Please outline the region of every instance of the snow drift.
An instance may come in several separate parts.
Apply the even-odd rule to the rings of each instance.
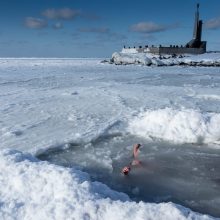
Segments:
[[[113,191],[103,184],[96,182],[91,182],[86,174],[76,170],[61,167],[44,162],[40,162],[35,158],[28,154],[24,154],[18,151],[12,150],[1,150],[0,155],[0,219],[65,219],[74,219],[85,220],[90,219],[105,220],[114,219],[119,220],[140,219],[182,219],[213,219],[206,215],[201,215],[181,206],[170,203],[152,204],[131,202],[125,194]]]
[[[141,136],[150,139],[161,139],[167,141],[178,143],[219,143],[220,137],[220,132],[219,128],[220,120],[220,114],[216,113],[202,113],[198,111],[191,109],[187,109],[177,110],[170,108],[164,108],[166,109],[153,110],[149,110],[141,114],[137,117],[129,122],[129,126],[128,129],[132,134]]]

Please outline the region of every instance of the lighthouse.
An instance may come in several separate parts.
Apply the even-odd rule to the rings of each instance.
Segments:
[[[197,4],[197,9],[195,15],[194,29],[193,34],[193,39],[186,44],[186,47],[189,48],[203,48],[205,52],[206,50],[206,41],[202,41],[201,39],[202,37],[202,27],[203,23],[201,19],[200,21],[199,14],[199,4]]]

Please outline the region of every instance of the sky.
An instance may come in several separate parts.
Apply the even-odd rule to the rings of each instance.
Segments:
[[[116,51],[120,51],[123,46],[166,45],[174,44],[177,45],[184,45],[192,39],[196,3],[200,3],[200,17],[204,23],[203,34],[202,39],[207,41],[207,50],[220,50],[220,0],[113,0],[0,0],[0,57],[71,57],[75,58],[82,57],[111,57],[112,53]]]

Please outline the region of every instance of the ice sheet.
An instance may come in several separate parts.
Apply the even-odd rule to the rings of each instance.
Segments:
[[[33,214],[32,211],[43,206],[47,202],[40,204],[44,194],[37,195],[42,189],[47,178],[52,182],[62,178],[57,170],[61,169],[63,173],[67,172],[67,179],[73,178],[67,169],[44,163],[31,161],[26,162],[21,158],[28,158],[20,152],[16,163],[12,152],[6,153],[2,149],[14,149],[35,154],[50,148],[64,148],[70,145],[84,145],[90,148],[90,144],[107,135],[125,135],[129,133],[139,136],[140,129],[130,129],[132,124],[137,120],[140,125],[145,119],[145,113],[161,112],[160,117],[166,117],[171,115],[171,119],[181,113],[192,122],[197,121],[191,126],[184,126],[175,119],[175,125],[179,124],[177,133],[173,132],[177,127],[170,130],[170,141],[176,140],[181,143],[198,139],[192,131],[199,132],[200,126],[195,126],[198,122],[204,125],[203,134],[207,144],[206,148],[213,147],[219,149],[218,139],[219,129],[215,127],[218,122],[218,116],[220,112],[219,98],[220,94],[220,77],[218,68],[160,67],[155,68],[138,66],[120,66],[101,64],[100,60],[92,59],[0,59],[0,124],[1,172],[0,180],[5,187],[11,183],[10,189],[2,193],[0,204],[1,214],[17,216],[23,219],[23,212],[27,218]],[[69,179],[60,191],[68,189],[61,201],[69,200],[63,208],[66,213],[75,213],[74,206],[67,197],[68,193],[77,193],[78,182],[74,185]],[[117,207],[118,202],[106,199],[106,208],[111,203],[110,210],[120,210],[128,205],[129,209],[124,213],[129,213],[136,207],[152,207],[151,204],[123,202]],[[162,211],[157,215],[164,215],[166,207],[184,218],[188,217],[188,212],[176,210],[176,205],[168,203],[169,204],[161,204],[155,208],[161,207]],[[45,201],[53,200],[55,191],[43,192],[46,193]],[[155,216],[155,212],[139,211],[145,213],[135,216],[146,219],[142,216]],[[54,200],[47,208],[51,210],[62,206]],[[29,183],[36,180],[40,181],[39,188],[30,188]],[[112,161],[108,158],[101,161],[106,167],[110,168]],[[55,178],[47,176],[49,171],[41,171],[45,165],[51,173],[55,172]],[[93,208],[100,205],[94,201],[90,202]],[[18,186],[25,184],[27,191],[22,187],[20,192]],[[160,134],[159,139],[167,140],[166,136]],[[25,197],[33,189],[33,196]],[[42,216],[52,212],[43,210]],[[35,178],[31,180],[31,172],[36,174]],[[148,131],[143,122],[143,132]],[[186,134],[186,128],[190,133],[190,139]],[[11,182],[15,173],[16,175],[15,182]],[[14,198],[13,196],[16,192],[20,195]],[[157,131],[151,125],[152,132]],[[122,214],[123,218],[127,218],[127,214]],[[96,190],[90,195],[95,196]],[[100,213],[100,219],[105,219]],[[195,215],[190,213],[190,218]],[[92,219],[98,219],[97,215]],[[58,213],[55,218],[59,219]],[[92,184],[89,180],[87,184]],[[79,212],[80,217],[83,212]]]

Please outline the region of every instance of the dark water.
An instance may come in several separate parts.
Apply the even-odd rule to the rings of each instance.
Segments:
[[[128,194],[133,200],[138,201],[142,200],[146,202],[164,202],[171,201],[183,205],[201,213],[209,214],[220,218],[220,150],[213,149],[205,145],[194,145],[190,144],[180,145],[173,145],[163,142],[149,142],[143,139],[131,136],[120,136],[120,134],[115,134],[96,139],[88,144],[66,144],[65,149],[61,150],[50,150],[38,156],[39,159],[49,161],[56,164],[68,167],[76,166],[90,174],[92,179],[98,181],[102,182],[114,189]],[[139,158],[142,162],[142,166],[133,166],[129,175],[125,176],[121,174],[121,168],[129,164],[132,160],[132,145],[136,142],[144,144],[140,151]]]

